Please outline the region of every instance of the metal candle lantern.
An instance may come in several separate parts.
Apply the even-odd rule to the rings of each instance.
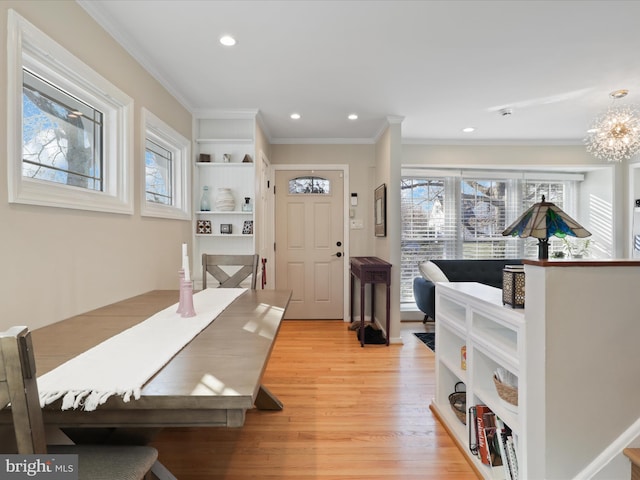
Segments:
[[[510,266],[506,266],[503,270],[503,304],[509,305],[513,308],[524,308],[525,304],[525,273],[523,268],[510,268]]]

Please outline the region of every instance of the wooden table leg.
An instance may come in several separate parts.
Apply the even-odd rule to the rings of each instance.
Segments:
[[[350,277],[350,323],[353,323],[354,319],[353,315],[354,305],[353,303],[354,299],[354,286],[355,278],[353,272],[351,272]]]
[[[364,338],[365,316],[365,289],[366,283],[360,279],[360,337],[361,347],[364,347]]]
[[[388,283],[386,287],[386,341],[386,345],[389,346],[390,338],[390,284]]]
[[[283,410],[284,407],[282,402],[269,390],[263,385],[261,385],[258,392],[255,402],[256,408],[262,410]]]

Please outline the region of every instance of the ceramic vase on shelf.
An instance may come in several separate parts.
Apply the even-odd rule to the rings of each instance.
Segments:
[[[200,203],[200,211],[210,211],[211,209],[209,197],[209,187],[205,185],[204,187],[203,185],[203,190]]]
[[[215,201],[215,206],[216,210],[221,211],[233,211],[235,208],[235,200],[232,193],[230,188],[218,188],[217,195]]]

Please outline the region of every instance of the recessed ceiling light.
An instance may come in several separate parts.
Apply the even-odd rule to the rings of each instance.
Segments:
[[[220,43],[225,46],[234,46],[236,43],[236,39],[229,35],[225,35],[220,38]]]
[[[354,113],[350,114],[348,116],[349,121],[350,120],[356,120],[358,119],[358,115]]]
[[[474,127],[467,127],[462,129],[462,131],[465,133],[470,133],[476,130],[475,129]]]
[[[291,119],[297,120],[301,118],[301,115],[298,113],[292,113],[290,116]]]

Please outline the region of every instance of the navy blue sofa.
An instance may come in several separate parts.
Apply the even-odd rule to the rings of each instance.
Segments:
[[[503,269],[505,265],[523,264],[521,259],[487,259],[485,260],[431,260],[430,262],[439,268],[449,282],[478,282],[502,289]],[[419,309],[425,314],[424,321],[436,319],[435,304],[435,290],[436,286],[433,281],[427,279],[422,276],[414,277],[413,286],[414,298]]]

